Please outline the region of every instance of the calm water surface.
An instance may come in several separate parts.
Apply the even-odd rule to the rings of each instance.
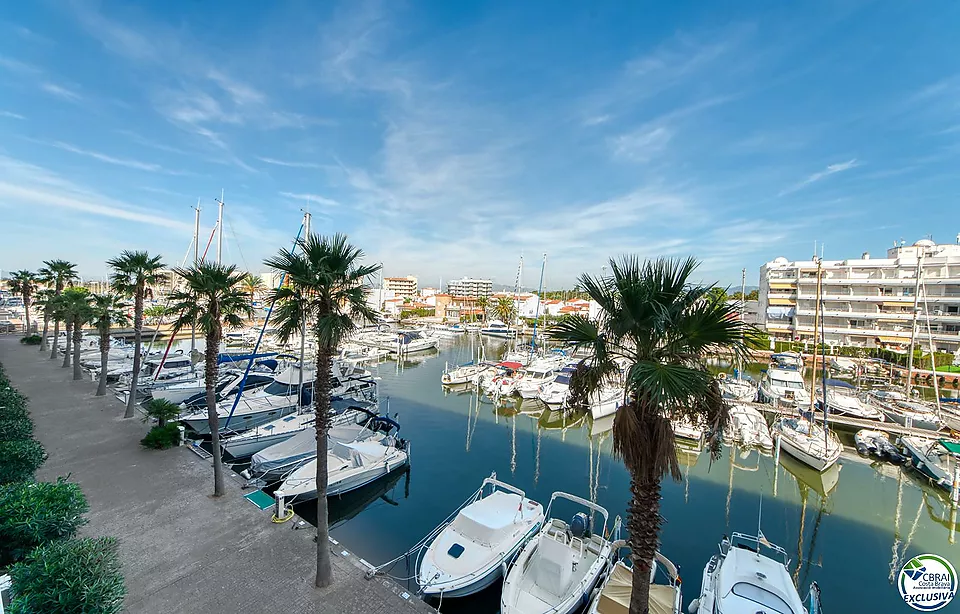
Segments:
[[[849,450],[836,468],[821,476],[784,456],[778,468],[770,456],[728,448],[712,467],[708,456],[692,451],[681,455],[684,480],[664,482],[662,552],[680,566],[684,584],[684,609],[699,593],[702,570],[724,533],[756,531],[761,497],[763,534],[787,550],[803,597],[811,580],[820,583],[826,612],[912,612],[901,600],[893,580],[904,562],[918,553],[937,553],[960,565],[960,547],[955,544],[946,497],[891,465],[871,465]],[[545,505],[553,491],[561,490],[596,500],[614,516],[625,514],[629,496],[628,476],[621,462],[611,457],[611,433],[587,422],[563,427],[524,413],[495,412],[492,405],[479,403],[473,395],[444,392],[439,382],[445,363],[470,361],[476,338],[444,341],[440,351],[400,364],[390,361],[370,368],[380,380],[381,404],[400,416],[401,434],[412,442],[411,469],[340,500],[331,499],[332,536],[373,564],[380,564],[405,552],[467,498],[492,471]],[[477,596],[443,601],[443,612],[498,612],[498,585]],[[402,579],[416,573],[401,562],[390,573]],[[487,343],[487,357],[496,356],[504,344]],[[960,600],[940,611],[960,612]]]

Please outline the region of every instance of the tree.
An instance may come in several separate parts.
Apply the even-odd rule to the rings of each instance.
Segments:
[[[497,317],[505,323],[511,325],[515,323],[515,313],[513,300],[510,297],[502,296],[497,299],[497,303],[494,307],[494,311]]]
[[[96,396],[105,396],[107,389],[107,368],[111,343],[110,333],[113,326],[126,326],[129,321],[126,312],[127,305],[120,295],[109,293],[92,295],[91,312],[91,320],[97,330],[99,336],[100,366],[99,381]]]
[[[729,297],[725,288],[717,286],[712,286],[707,290],[707,294],[710,299],[718,301],[726,301]]]
[[[25,315],[25,324],[24,335],[31,335],[30,316],[30,308],[32,304],[32,298],[37,289],[37,285],[38,277],[33,273],[26,270],[20,270],[12,273],[10,277],[10,288],[12,292],[20,296],[23,302]]]
[[[678,481],[681,477],[675,446],[672,420],[685,417],[713,434],[707,444],[713,458],[720,458],[720,437],[729,416],[718,385],[706,366],[706,354],[725,349],[740,357],[746,354],[745,340],[754,330],[738,321],[735,309],[706,288],[690,283],[690,276],[698,266],[696,259],[678,260],[659,259],[642,263],[634,256],[610,261],[611,276],[596,278],[583,274],[579,283],[600,306],[602,313],[595,322],[576,314],[556,324],[549,334],[553,339],[587,351],[592,357],[583,361],[571,381],[572,404],[581,404],[600,386],[620,376],[623,363],[624,400],[614,419],[613,452],[624,461],[631,478],[631,501],[628,511],[629,544],[634,567],[630,614],[648,613],[650,570],[659,539],[661,525],[660,506],[661,481],[668,473]]]
[[[481,309],[482,313],[482,318],[485,322],[486,320],[487,309],[489,305],[489,298],[485,296],[479,296],[476,301],[477,307]]]
[[[164,399],[154,398],[149,401],[145,406],[146,414],[144,418],[144,423],[152,419],[156,419],[159,427],[165,427],[168,421],[177,419],[180,412],[180,408],[177,404]]]
[[[366,303],[364,285],[366,278],[380,270],[380,265],[361,265],[363,251],[349,244],[345,235],[337,234],[331,237],[311,235],[297,242],[300,254],[283,248],[276,257],[264,261],[266,265],[284,274],[286,283],[271,293],[268,299],[273,306],[278,338],[285,343],[304,326],[310,326],[316,341],[316,369],[313,389],[317,450],[317,565],[316,586],[322,588],[332,584],[333,578],[328,539],[327,470],[327,437],[330,426],[332,360],[342,339],[356,328],[355,319],[376,321],[377,312]]]
[[[43,328],[39,351],[42,353],[48,351],[47,338],[49,327],[49,323],[52,311],[52,307],[51,300],[54,296],[54,291],[50,288],[45,288],[37,291],[34,298],[34,305],[42,310],[43,316]]]
[[[106,264],[114,270],[111,276],[111,283],[115,291],[124,296],[134,300],[134,353],[131,383],[124,418],[133,418],[135,409],[137,388],[142,357],[141,352],[144,309],[144,298],[149,286],[157,284],[161,281],[164,264],[159,256],[151,256],[145,251],[132,251],[124,250],[119,257],[108,260]]]
[[[251,304],[255,301],[256,295],[263,292],[266,287],[261,276],[256,275],[249,273],[244,277],[243,284],[243,288],[246,293],[249,294]]]
[[[52,260],[48,261],[44,261],[44,266],[41,270],[45,283],[54,285],[54,296],[59,298],[65,286],[70,285],[79,277],[76,271],[76,265],[65,260]],[[50,358],[52,360],[56,359],[57,355],[59,340],[59,330],[60,318],[57,317],[55,312],[51,309],[51,314],[54,324],[53,341]],[[46,343],[46,334],[43,335],[42,343]]]
[[[66,368],[70,366],[72,357],[75,364],[74,373],[74,379],[82,379],[82,374],[77,360],[80,352],[79,344],[82,337],[82,326],[90,319],[90,295],[88,289],[81,287],[72,287],[64,290],[58,300],[58,307],[56,311],[66,323],[67,335],[67,342],[62,367]]]
[[[214,496],[224,495],[223,472],[221,458],[222,453],[219,442],[219,425],[216,398],[216,388],[218,376],[218,355],[224,327],[236,328],[242,326],[244,317],[249,318],[252,311],[247,295],[242,287],[245,274],[237,272],[236,267],[202,261],[187,269],[175,269],[175,273],[183,280],[186,289],[173,293],[170,298],[173,303],[172,310],[179,314],[174,326],[179,328],[195,324],[205,336],[205,387],[209,427],[211,431],[214,472]]]
[[[13,600],[9,610],[11,614],[33,614],[41,612],[52,614],[82,613],[87,614],[118,614],[122,609],[126,591],[118,551],[118,542],[115,538],[102,537],[96,539],[84,538],[53,542],[35,549],[24,561],[14,566],[11,571]]]
[[[155,322],[170,314],[170,310],[163,305],[156,304],[158,305],[152,305],[144,308],[144,316]]]

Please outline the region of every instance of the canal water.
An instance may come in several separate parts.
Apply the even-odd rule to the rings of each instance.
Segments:
[[[821,475],[782,455],[779,467],[771,456],[725,447],[721,460],[711,463],[709,456],[690,449],[681,454],[683,481],[664,480],[662,552],[681,568],[684,608],[699,595],[702,570],[723,536],[734,531],[756,534],[759,519],[765,537],[788,550],[792,573],[804,596],[811,581],[819,582],[825,612],[911,612],[901,600],[894,580],[904,562],[920,553],[936,553],[960,566],[960,548],[952,538],[957,527],[943,493],[924,484],[909,471],[865,461],[848,448],[837,467]],[[624,514],[629,500],[628,475],[621,462],[611,456],[611,424],[593,424],[588,420],[569,425],[548,416],[493,409],[470,393],[445,391],[439,383],[445,364],[470,361],[479,340],[467,337],[443,342],[440,350],[402,362],[387,361],[370,368],[379,380],[382,411],[398,414],[402,436],[412,442],[410,469],[343,498],[331,500],[332,536],[375,566],[403,554],[465,500],[491,472],[546,505],[552,492],[560,490],[594,500],[609,510],[611,519]],[[443,612],[497,613],[499,606],[498,584],[476,596],[442,601]],[[402,559],[388,573],[401,580],[416,574]],[[504,351],[504,343],[485,341],[487,358]],[[960,612],[960,598],[941,611]],[[308,517],[314,506],[306,506],[298,512]]]

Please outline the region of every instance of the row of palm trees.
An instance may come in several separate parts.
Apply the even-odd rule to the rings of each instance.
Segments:
[[[743,358],[757,330],[738,319],[735,307],[711,294],[711,288],[691,281],[698,264],[694,259],[646,261],[627,256],[610,262],[610,276],[580,276],[579,285],[602,309],[594,321],[580,314],[565,318],[548,331],[553,340],[588,352],[571,381],[573,404],[585,402],[601,385],[623,372],[623,400],[613,423],[614,453],[623,460],[630,475],[631,501],[628,511],[629,544],[634,565],[630,614],[648,612],[649,572],[659,543],[661,482],[667,475],[680,479],[672,421],[683,417],[713,433],[707,446],[714,458],[720,457],[720,435],[728,420],[727,407],[706,364],[707,356],[721,349]],[[298,241],[292,250],[283,249],[264,263],[284,276],[280,285],[267,296],[278,337],[284,343],[306,326],[315,338],[317,351],[313,401],[316,414],[318,535],[316,587],[329,586],[333,581],[327,526],[327,436],[330,426],[331,365],[338,345],[362,320],[375,321],[377,314],[366,303],[364,284],[380,265],[362,265],[363,252],[340,234],[325,238],[312,234]],[[214,439],[214,496],[224,494],[215,397],[217,355],[224,328],[235,327],[252,312],[245,277],[232,266],[201,262],[187,269],[175,269],[184,286],[172,296],[178,326],[196,325],[206,338],[205,367],[208,418]],[[109,326],[121,322],[122,298],[74,297],[71,289],[65,290],[52,279],[54,295],[68,295],[67,303],[81,305],[73,312],[54,301],[49,310],[44,306],[45,320],[64,321],[76,337],[79,322],[95,321],[101,336],[101,351],[109,345]],[[135,353],[139,356],[143,293],[162,267],[160,259],[141,252],[126,252],[112,261],[114,289],[134,301]],[[69,283],[69,268],[60,268],[62,284]],[[136,365],[130,398],[136,386]],[[57,269],[45,262],[50,273]]]

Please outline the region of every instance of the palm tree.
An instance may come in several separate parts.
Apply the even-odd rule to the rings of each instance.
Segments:
[[[333,578],[328,539],[329,534],[326,492],[328,483],[327,466],[327,437],[330,426],[330,401],[332,360],[342,339],[356,328],[355,319],[375,321],[378,313],[366,303],[364,285],[366,277],[380,270],[380,265],[360,265],[363,251],[349,244],[345,235],[337,234],[331,237],[322,237],[312,234],[296,243],[300,253],[282,249],[277,256],[265,261],[266,265],[284,274],[286,283],[272,292],[268,299],[275,307],[272,313],[277,325],[277,335],[284,344],[304,326],[311,325],[316,342],[316,372],[313,388],[317,449],[317,572],[315,583],[320,588],[332,585]]]
[[[141,357],[142,333],[145,295],[149,286],[159,283],[162,278],[161,270],[165,267],[159,255],[152,257],[145,251],[130,251],[124,250],[119,257],[108,260],[106,264],[115,270],[111,277],[111,283],[115,291],[124,296],[134,300],[134,361],[130,388],[124,418],[132,418],[134,415]]]
[[[89,302],[89,293],[87,289],[82,287],[71,287],[64,290],[58,299],[54,315],[65,321],[67,334],[66,344],[62,368],[70,367],[73,353],[79,354],[79,343],[82,333],[82,326],[87,321]],[[75,380],[78,372],[78,366],[75,370]]]
[[[727,407],[705,361],[707,353],[725,349],[740,357],[746,354],[745,338],[752,337],[753,328],[741,323],[734,308],[710,295],[710,288],[692,284],[689,278],[698,265],[696,259],[678,260],[660,259],[641,263],[635,256],[610,261],[611,276],[595,278],[583,274],[578,281],[592,299],[598,302],[602,311],[596,322],[575,314],[557,323],[549,333],[553,339],[590,352],[592,357],[583,361],[571,381],[572,404],[582,404],[595,389],[623,374],[624,397],[613,424],[613,452],[624,461],[630,475],[632,499],[628,511],[629,544],[634,565],[630,614],[648,613],[650,567],[657,549],[662,519],[660,513],[661,480],[669,473],[676,481],[681,478],[676,452],[672,420],[684,417],[714,433],[707,445],[714,459],[720,457],[720,436],[728,420]]]
[[[34,298],[34,305],[38,307],[42,310],[44,323],[39,352],[43,353],[48,349],[47,344],[47,336],[49,328],[49,323],[52,312],[52,303],[51,301],[54,297],[54,291],[50,288],[45,288],[37,291]]]
[[[484,296],[479,296],[476,301],[477,306],[482,310],[482,320],[486,322],[486,317],[487,309],[489,305],[489,301],[488,297]]]
[[[65,286],[70,285],[79,277],[76,271],[76,265],[65,260],[44,261],[44,266],[40,271],[44,280],[48,285],[53,284],[55,297],[59,297]],[[56,359],[59,341],[59,330],[60,318],[56,317],[55,310],[50,310],[54,323],[53,343],[50,358],[52,360]],[[40,342],[46,343],[46,333]]]
[[[170,298],[173,303],[172,311],[179,314],[174,325],[175,329],[196,324],[205,336],[205,386],[209,427],[211,433],[215,484],[214,496],[223,496],[224,488],[216,397],[216,388],[218,376],[218,365],[217,360],[224,326],[235,328],[242,326],[243,317],[250,317],[251,309],[246,293],[242,287],[244,274],[238,273],[235,267],[201,261],[188,269],[175,269],[175,273],[184,280],[185,288],[172,294]]]
[[[105,396],[107,389],[107,366],[111,342],[110,333],[113,325],[124,326],[128,324],[126,309],[128,305],[124,302],[122,297],[116,294],[105,293],[92,295],[91,314],[91,320],[99,333],[100,369],[98,388],[95,396]]]
[[[25,314],[25,335],[31,335],[30,316],[30,308],[32,304],[32,298],[37,289],[37,285],[38,277],[33,273],[26,270],[20,270],[12,273],[10,277],[10,288],[13,293],[20,295],[23,302]]]
[[[508,297],[502,296],[497,299],[497,303],[494,307],[494,311],[498,318],[508,325],[513,325],[515,320],[514,315],[514,302]]]
[[[79,287],[69,289],[64,293],[70,295],[70,309],[73,320],[73,380],[79,380],[83,378],[80,361],[82,333],[82,327],[93,320],[94,313],[92,307],[92,296],[86,288]],[[75,292],[77,296],[75,300],[73,297]]]
[[[266,287],[261,276],[255,275],[251,273],[248,273],[243,280],[243,288],[245,292],[249,294],[251,305],[255,300],[256,294],[264,291]]]
[[[158,322],[164,317],[170,314],[170,311],[165,305],[156,304],[144,308],[144,314],[145,318],[149,319],[156,323]]]

